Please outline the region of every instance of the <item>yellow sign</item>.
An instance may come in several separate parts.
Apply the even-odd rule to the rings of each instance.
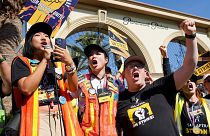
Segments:
[[[154,116],[150,106],[149,103],[144,103],[146,104],[143,104],[134,108],[130,109],[127,110],[128,115],[130,120],[133,125],[133,127],[135,127],[139,125],[143,124],[150,120],[154,118]]]
[[[49,24],[52,27],[53,31],[51,36],[54,37],[54,36],[61,27],[61,26],[64,22],[70,13],[74,8],[75,5],[77,4],[78,0],[37,0],[28,0],[23,8],[20,12],[18,16],[23,20],[24,20],[30,24],[31,25],[35,24],[37,22],[45,22]]]
[[[111,49],[112,52],[119,55],[124,57],[126,58],[130,56],[129,52],[128,51],[127,41],[127,37],[126,37],[118,32],[116,30],[109,26],[108,28],[109,38],[109,42]]]
[[[205,64],[195,70],[194,74],[197,76],[201,75],[206,72],[210,70],[210,62],[209,62]]]

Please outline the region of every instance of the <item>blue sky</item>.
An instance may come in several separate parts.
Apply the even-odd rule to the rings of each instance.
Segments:
[[[210,19],[210,0],[135,0],[137,1],[153,5],[161,7],[178,11],[185,13],[190,14],[197,16],[203,17],[209,19]]]

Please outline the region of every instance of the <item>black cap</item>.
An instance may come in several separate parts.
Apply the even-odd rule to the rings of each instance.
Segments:
[[[139,63],[143,64],[144,67],[146,63],[143,57],[135,55],[129,57],[125,60],[124,65],[124,69],[128,63],[134,61],[141,62]]]
[[[190,79],[190,81],[194,82],[195,84],[197,82],[198,78],[195,74],[193,74]]]
[[[42,32],[46,34],[50,37],[52,32],[52,27],[48,24],[44,22],[40,22],[36,23],[30,27],[30,28],[26,34],[26,36],[25,40],[27,41],[31,35],[36,34],[34,33]]]
[[[104,48],[96,44],[91,44],[87,46],[86,46],[84,50],[84,52],[87,57],[89,57],[92,50],[97,50],[103,52],[105,55],[105,57],[108,57],[108,55]]]

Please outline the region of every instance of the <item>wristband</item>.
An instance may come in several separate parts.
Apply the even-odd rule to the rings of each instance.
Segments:
[[[65,69],[68,74],[72,74],[76,72],[76,68],[74,64],[73,63],[70,65],[65,65]]]
[[[0,60],[0,64],[4,61],[6,61],[6,59],[3,55],[2,58]]]
[[[195,39],[196,35],[196,33],[194,33],[191,35],[185,34],[185,38],[191,39]]]

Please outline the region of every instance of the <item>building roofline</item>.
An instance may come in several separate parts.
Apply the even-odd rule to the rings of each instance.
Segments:
[[[143,14],[157,17],[178,22],[178,23],[185,19],[186,19],[190,18],[195,20],[198,27],[205,28],[210,28],[210,19],[205,18],[188,14],[186,13],[180,12],[173,10],[169,10],[169,9],[151,5],[150,4],[146,4],[144,3],[131,0],[79,0],[79,4],[91,5],[92,6],[97,6],[105,9],[112,8],[120,10],[132,12],[139,13]]]

